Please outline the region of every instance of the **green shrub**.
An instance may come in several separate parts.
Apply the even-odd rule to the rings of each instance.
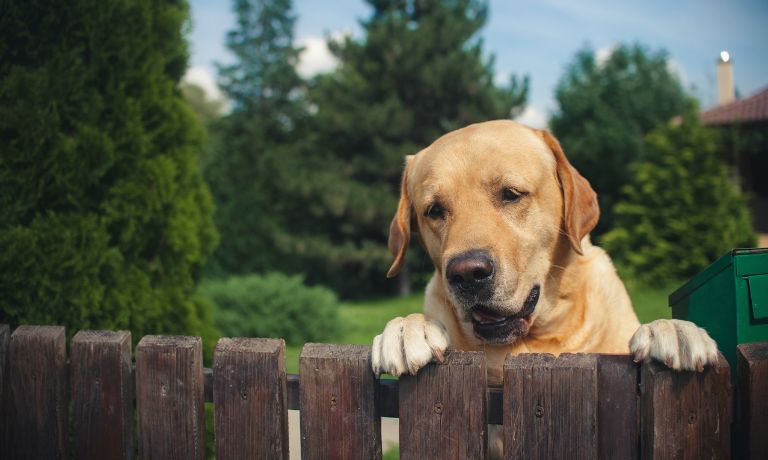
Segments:
[[[340,330],[337,298],[333,292],[323,287],[309,287],[304,284],[302,276],[289,276],[279,273],[269,273],[265,275],[234,276],[220,281],[205,281],[200,288],[200,293],[210,299],[215,305],[214,321],[224,336],[235,337],[266,337],[283,338],[289,344],[295,345],[313,341],[326,341],[337,337]]]
[[[70,335],[80,328],[131,330],[135,341],[145,334],[160,333],[202,335],[208,343],[215,334],[206,305],[194,296],[201,267],[216,245],[212,199],[197,166],[203,131],[176,86],[186,67],[187,49],[184,33],[188,12],[186,1],[118,0],[104,2],[31,0],[3,2],[0,22],[0,323],[63,324]]]
[[[662,127],[651,133],[646,140],[648,160],[634,166],[637,181],[624,189],[626,199],[615,206],[616,228],[604,235],[602,244],[620,264],[624,264],[637,279],[656,286],[693,276],[731,248],[753,246],[755,239],[745,198],[730,180],[716,153],[715,135],[698,121],[695,108],[691,108],[679,123]]]

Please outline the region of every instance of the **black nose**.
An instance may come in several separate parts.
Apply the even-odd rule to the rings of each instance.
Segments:
[[[490,256],[487,252],[479,250],[473,250],[453,257],[449,262],[446,269],[446,276],[449,282],[453,287],[468,291],[476,291],[487,286],[493,278],[495,270],[493,262]]]

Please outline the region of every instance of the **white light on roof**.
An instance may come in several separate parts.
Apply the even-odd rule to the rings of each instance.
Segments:
[[[720,52],[720,58],[722,62],[728,62],[730,59],[730,53],[724,50]]]

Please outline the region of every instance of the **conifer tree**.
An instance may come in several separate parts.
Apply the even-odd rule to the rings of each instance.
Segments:
[[[293,45],[293,30],[295,21],[290,0],[234,0],[237,25],[227,36],[227,46],[237,58],[234,64],[220,67],[220,83],[233,105],[232,112],[211,125],[212,142],[205,163],[205,172],[217,205],[215,219],[221,234],[221,243],[208,270],[215,275],[236,274],[285,269],[285,259],[276,240],[285,232],[285,203],[291,192],[283,193],[279,179],[281,172],[288,173],[295,158],[295,140],[302,135],[302,117],[306,114],[302,101],[303,82],[295,70],[300,50]]]
[[[508,85],[496,86],[493,59],[484,55],[482,41],[478,34],[488,18],[487,2],[472,0],[368,0],[374,12],[363,23],[365,37],[348,36],[331,44],[331,50],[340,62],[336,72],[317,78],[310,92],[311,100],[318,110],[313,119],[315,136],[309,157],[314,180],[299,184],[305,189],[306,215],[313,223],[296,242],[313,264],[342,293],[385,291],[394,285],[383,278],[391,258],[386,250],[387,230],[396,206],[404,155],[415,153],[446,132],[476,122],[514,116],[524,107],[528,80],[512,78]],[[411,268],[423,274],[431,269],[428,259],[414,251],[411,255]]]
[[[211,335],[209,312],[193,295],[201,266],[216,244],[210,195],[197,166],[202,130],[181,96],[177,84],[187,65],[187,46],[182,32],[188,16],[186,2],[170,0],[54,1],[27,0],[4,2],[0,19],[0,259],[0,323],[64,324],[70,334],[81,328],[130,329],[135,339],[146,333],[175,333]]]
[[[687,96],[676,75],[671,71],[667,54],[663,51],[653,52],[640,45],[622,45],[612,50],[602,61],[589,49],[579,52],[561,80],[556,91],[559,109],[550,122],[553,131],[566,149],[570,161],[591,183],[597,192],[601,207],[601,218],[592,236],[598,236],[613,227],[613,207],[620,198],[622,187],[633,182],[630,165],[644,158],[644,137],[658,126],[665,124],[682,112],[687,102]]]
[[[652,284],[663,285],[693,276],[731,248],[752,246],[755,241],[745,197],[729,179],[727,172],[718,155],[715,134],[699,123],[695,107],[687,111],[680,124],[668,124],[652,132],[646,139],[646,159],[632,167],[637,182],[624,188],[624,199],[615,207],[616,227],[604,235],[604,246],[617,261],[626,265],[638,279]]]

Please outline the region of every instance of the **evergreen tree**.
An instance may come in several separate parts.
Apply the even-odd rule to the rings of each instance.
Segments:
[[[193,293],[200,268],[218,239],[211,217],[213,204],[196,164],[202,131],[176,86],[186,67],[187,49],[182,31],[188,16],[186,2],[169,0],[57,1],[27,0],[4,2],[0,23],[0,256],[0,323],[64,324],[70,334],[80,328],[131,329],[135,339],[146,333],[177,333],[210,335],[211,320],[204,304],[197,301]]]
[[[314,270],[306,275],[309,281],[322,277],[343,294],[381,292],[390,288],[384,277],[391,258],[386,250],[387,230],[396,206],[404,155],[415,153],[446,132],[474,122],[509,117],[519,112],[525,102],[527,81],[513,78],[508,86],[500,87],[494,84],[493,60],[484,56],[478,33],[487,20],[488,10],[485,1],[401,0],[369,0],[373,15],[363,22],[366,35],[361,39],[347,37],[331,43],[331,50],[341,63],[336,72],[316,78],[310,91],[310,99],[318,111],[312,119],[314,137],[308,139],[304,170],[312,174],[283,178],[303,193],[303,214],[298,215],[285,244],[303,257]],[[411,252],[411,268],[424,272],[432,269],[427,258]],[[312,222],[311,226],[298,224],[299,219]]]
[[[220,117],[225,109],[227,102],[223,99],[210,98],[202,87],[190,82],[183,81],[179,86],[182,94],[184,98],[195,113],[204,126],[209,126],[215,120]]]
[[[306,112],[302,102],[303,81],[296,72],[299,50],[293,46],[293,29],[296,18],[291,14],[291,0],[234,0],[234,9],[237,16],[237,26],[227,36],[227,45],[237,59],[234,64],[220,68],[222,87],[233,104],[233,112],[211,125],[212,142],[205,160],[205,172],[217,204],[215,219],[221,234],[221,242],[210,269],[213,274],[239,274],[285,268],[283,254],[276,245],[276,239],[285,230],[283,204],[286,199],[279,182],[280,170],[288,170],[296,154],[294,148],[296,138],[302,135],[302,120]]]
[[[585,50],[579,53],[562,78],[556,91],[559,110],[550,120],[551,128],[568,151],[569,160],[591,183],[597,192],[601,205],[601,219],[593,234],[599,235],[614,226],[612,208],[619,198],[623,186],[633,181],[630,164],[644,158],[644,136],[660,125],[668,123],[672,118],[680,114],[686,105],[687,97],[679,81],[669,68],[668,57],[664,51],[651,52],[639,45],[630,46],[622,45],[612,51],[604,62],[599,62],[591,50]]]
[[[616,260],[627,265],[638,278],[649,283],[661,285],[693,276],[730,249],[736,247],[750,247],[755,243],[745,199],[734,184],[729,181],[726,169],[718,159],[715,133],[699,124],[696,108],[687,111],[681,123],[665,125],[652,132],[646,139],[646,159],[632,168],[637,182],[624,188],[625,199],[615,207],[616,227],[604,235],[603,244]]]

